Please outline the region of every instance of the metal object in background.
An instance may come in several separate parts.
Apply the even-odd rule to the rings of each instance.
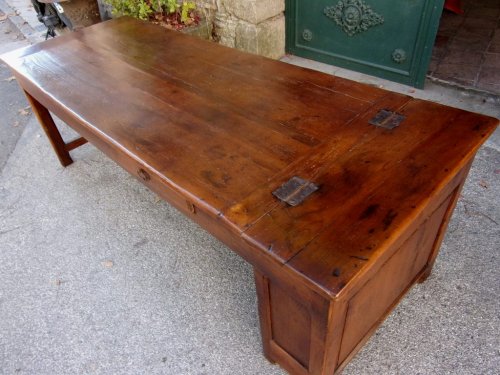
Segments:
[[[96,0],[64,0],[60,1],[54,0],[31,0],[34,8],[37,13],[38,20],[47,27],[46,40],[49,36],[53,37],[67,30],[71,31],[100,22],[101,18],[98,5]]]

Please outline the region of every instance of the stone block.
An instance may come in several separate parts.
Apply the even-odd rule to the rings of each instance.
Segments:
[[[235,34],[235,47],[241,50],[257,54],[275,59],[277,59],[283,56],[285,52],[285,18],[283,14],[258,24],[257,25],[241,21],[236,27]]]
[[[215,41],[223,45],[234,48],[235,46],[236,33],[236,29],[240,21],[236,19],[231,17],[227,14],[223,13],[218,13],[215,17],[214,28],[215,26]]]
[[[182,32],[189,35],[196,36],[203,39],[210,40],[212,36],[212,23],[207,20],[203,19],[202,18],[199,25],[195,26],[188,27],[184,29],[182,29]]]
[[[224,7],[227,13],[247,22],[254,24],[258,24],[270,18],[272,18],[283,13],[285,8],[285,0],[223,0]]]

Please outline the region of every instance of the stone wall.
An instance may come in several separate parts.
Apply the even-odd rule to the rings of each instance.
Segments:
[[[283,56],[285,52],[285,35],[284,0],[197,0],[198,8],[206,18],[206,22],[213,25],[212,32],[213,39],[221,44],[268,57],[277,59]]]

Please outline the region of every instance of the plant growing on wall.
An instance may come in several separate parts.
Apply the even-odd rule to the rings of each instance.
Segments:
[[[113,14],[118,16],[125,15],[157,23],[165,27],[178,30],[191,25],[198,25],[200,18],[196,10],[196,4],[192,1],[166,0],[104,0],[111,5]]]

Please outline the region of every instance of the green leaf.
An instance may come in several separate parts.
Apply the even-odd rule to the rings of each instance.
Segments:
[[[189,11],[196,9],[196,4],[193,2],[188,2],[184,1],[182,5],[181,16],[181,22],[184,23],[188,20],[189,16]]]

